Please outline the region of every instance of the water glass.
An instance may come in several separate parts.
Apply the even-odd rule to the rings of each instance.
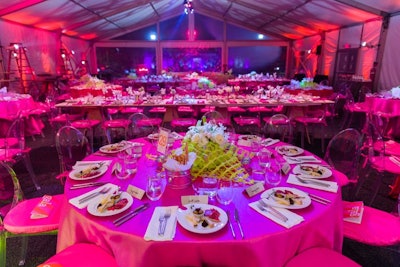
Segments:
[[[259,165],[264,168],[268,168],[270,167],[271,157],[272,153],[267,149],[266,148],[262,148],[258,153]]]
[[[231,203],[233,199],[234,194],[231,180],[219,180],[218,184],[218,188],[216,193],[216,197],[219,203],[224,204],[222,205],[227,205]]]
[[[215,197],[217,192],[218,186],[218,179],[215,177],[204,177],[202,178],[200,177],[193,181],[192,186],[198,195],[208,195],[212,201]]]
[[[266,174],[265,169],[253,169],[252,172],[251,177],[254,181],[255,183],[260,182],[264,183],[265,181]]]
[[[260,140],[258,138],[254,138],[253,140],[252,138],[251,145],[251,150],[252,152],[257,153],[259,151],[260,147]]]
[[[154,201],[159,200],[162,196],[164,192],[166,185],[166,181],[165,174],[159,173],[157,175],[148,177],[146,188],[146,195],[150,200]]]
[[[279,162],[275,161],[271,166],[266,174],[266,182],[270,185],[274,187],[279,185],[282,180],[281,164],[280,166]]]
[[[116,161],[114,168],[114,172],[118,179],[126,179],[130,176],[130,172],[128,170],[127,166],[126,162],[127,163],[126,159],[128,155],[124,151],[118,153]]]

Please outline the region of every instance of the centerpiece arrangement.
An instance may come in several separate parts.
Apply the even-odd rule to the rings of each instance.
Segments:
[[[230,180],[243,183],[248,182],[249,175],[243,166],[240,159],[244,156],[240,152],[237,147],[228,142],[227,134],[223,125],[205,121],[205,117],[202,120],[198,121],[197,125],[189,128],[183,140],[182,145],[184,147],[190,152],[196,153],[196,158],[191,167],[191,175],[193,180],[194,180],[200,177],[216,177],[217,179]]]

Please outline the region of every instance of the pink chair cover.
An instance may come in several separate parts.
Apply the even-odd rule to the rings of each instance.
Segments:
[[[166,108],[164,107],[155,107],[153,108],[152,108],[148,111],[151,113],[166,113]]]
[[[4,228],[8,231],[15,234],[31,234],[50,231],[58,229],[59,222],[61,209],[61,206],[64,200],[64,195],[63,194],[59,195],[53,195],[54,205],[48,217],[39,219],[30,219],[31,212],[36,205],[43,199],[41,198],[36,198],[25,200],[21,202],[15,207],[8,212],[4,219]]]
[[[274,110],[273,108],[269,108],[261,106],[262,107],[258,106],[256,107],[252,107],[248,108],[248,111],[253,112],[273,112]]]
[[[44,263],[36,267],[77,267],[81,266],[88,267],[118,267],[114,257],[98,246],[94,244],[83,243],[79,243],[71,246],[58,253],[50,258]]]
[[[143,109],[136,107],[126,107],[122,109],[121,112],[122,113],[143,113]]]
[[[113,120],[109,120],[104,122],[103,125],[104,127],[109,128],[125,128],[129,126],[131,122],[127,119],[117,119]]]
[[[230,107],[227,108],[228,112],[241,113],[247,112],[246,111],[246,110],[240,107],[234,106]]]
[[[81,129],[91,128],[101,123],[100,122],[99,120],[79,120],[71,123],[72,126],[76,128]]]
[[[366,206],[364,206],[364,210],[361,224],[352,223],[344,221],[343,224],[344,228],[343,229],[345,237],[359,242],[374,246],[384,246],[393,245],[400,242],[400,218],[386,212]]]
[[[190,112],[190,113],[194,112],[194,109],[192,107],[188,106],[179,106],[178,108],[178,112]]]
[[[383,171],[389,172],[395,174],[400,174],[400,166],[396,164],[390,160],[390,156],[385,156],[383,157],[377,156],[370,158],[370,161],[373,166],[377,169]]]
[[[295,256],[285,264],[285,267],[329,267],[359,267],[362,266],[341,254],[333,250],[327,248],[319,247],[315,247],[310,249],[306,250]]]

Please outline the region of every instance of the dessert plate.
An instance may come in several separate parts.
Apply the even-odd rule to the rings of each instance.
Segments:
[[[321,166],[317,164],[300,164],[296,166],[295,166],[293,170],[293,173],[297,174],[301,174],[301,177],[306,178],[322,179],[330,177],[332,175],[332,171],[329,169],[323,166]]]
[[[69,177],[70,179],[80,181],[93,179],[99,177],[104,174],[107,170],[108,169],[108,165],[103,165],[99,166],[99,164],[92,164],[94,165],[87,166],[83,166],[79,168],[74,169],[69,173]]]
[[[92,215],[101,217],[112,216],[123,212],[132,206],[133,202],[133,199],[131,195],[126,192],[122,192],[121,195],[121,200],[125,199],[128,201],[127,202],[123,207],[110,210],[105,210],[104,212],[100,212],[97,208],[105,196],[100,197],[95,199],[98,201],[90,201],[87,207],[88,212]]]
[[[309,196],[306,192],[299,190],[295,188],[287,187],[274,187],[276,188],[271,188],[265,191],[261,194],[261,198],[265,203],[275,207],[290,209],[302,209],[307,207],[311,204],[311,200]]]
[[[289,156],[296,156],[301,154],[304,153],[304,149],[295,146],[285,145],[284,146],[280,146],[276,147],[276,150],[279,154]]]

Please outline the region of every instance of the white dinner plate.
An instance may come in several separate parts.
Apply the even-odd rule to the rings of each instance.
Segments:
[[[99,169],[91,171],[89,176],[81,177],[80,173],[85,170],[89,168],[92,168],[98,166],[98,164],[93,164],[93,166],[82,166],[78,168],[72,170],[69,174],[69,178],[73,180],[77,180],[80,181],[93,179],[98,177],[102,175],[107,171],[108,167],[107,165],[102,165]]]
[[[157,133],[153,133],[155,134],[149,134],[148,137],[150,140],[158,140],[159,136],[159,134]]]
[[[202,234],[207,234],[216,232],[222,229],[226,225],[228,218],[226,212],[219,207],[207,204],[188,204],[184,206],[187,208],[186,210],[178,209],[177,215],[177,219],[180,225],[185,229],[191,232]],[[200,223],[195,227],[190,219],[194,219],[193,213],[193,209],[200,208],[204,211],[214,209],[218,211],[220,215],[219,216],[219,222],[214,223],[213,227],[203,227]]]
[[[276,150],[279,154],[289,156],[296,156],[301,154],[304,153],[304,149],[295,146],[287,145],[283,145],[285,146],[280,146],[276,147]]]
[[[274,187],[276,188],[272,188],[265,191],[261,194],[261,199],[266,203],[272,206],[281,208],[292,209],[301,209],[306,207],[310,205],[311,204],[311,200],[308,194],[302,191],[295,188],[287,187]],[[279,200],[281,200],[280,198],[275,196],[275,192],[279,192],[280,191],[284,192],[283,195],[287,195],[288,190],[289,191],[298,197],[297,200],[301,200],[301,203],[285,204]]]
[[[301,174],[302,177],[307,178],[322,179],[330,177],[332,175],[332,171],[329,169],[323,166],[321,166],[317,164],[300,164],[296,166],[295,166],[293,170],[293,173],[297,174]]]
[[[111,144],[100,147],[100,152],[107,154],[112,154],[120,152],[126,149],[127,147],[127,145],[123,143],[117,143],[115,144]]]
[[[101,201],[105,196],[101,196],[101,197],[94,199],[97,201],[90,201],[87,207],[88,212],[92,215],[102,217],[110,216],[118,214],[123,212],[132,206],[133,202],[133,199],[131,195],[126,192],[122,192],[121,195],[121,199],[127,199],[128,201],[126,205],[120,209],[111,210],[107,210],[103,212],[99,212],[97,208]]]

